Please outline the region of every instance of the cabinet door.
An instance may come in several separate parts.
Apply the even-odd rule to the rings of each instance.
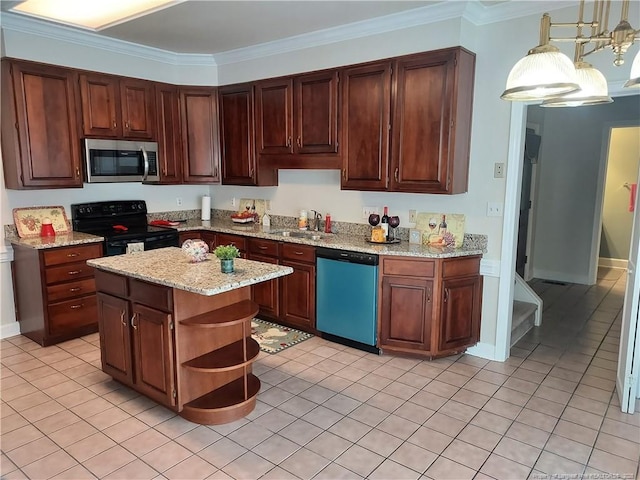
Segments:
[[[395,92],[391,167],[390,190],[423,193],[452,193],[450,186],[453,173],[450,161],[453,155],[450,134],[454,127],[452,113],[454,91],[455,61],[455,52],[449,50],[419,55],[396,61],[394,71]]]
[[[482,280],[481,275],[472,277],[445,279],[442,284],[442,300],[438,351],[453,350],[459,350],[473,345],[479,341],[481,308]]]
[[[255,284],[251,286],[251,292],[252,300],[258,304],[260,308],[260,315],[266,318],[277,320],[279,316],[279,278]],[[274,264],[279,264],[278,258],[252,253],[248,253],[248,259],[251,260]]]
[[[134,381],[133,373],[130,328],[130,310],[128,301],[102,293],[97,293],[97,314],[99,326],[102,370],[117,380],[127,385],[132,385]]]
[[[174,343],[173,332],[173,323],[171,314],[163,312],[134,303],[132,308],[133,312],[132,320],[135,369],[134,381],[137,389],[142,393],[165,405],[175,405]]]
[[[430,352],[432,304],[433,282],[427,279],[390,276],[384,276],[382,280],[382,289],[380,335],[380,346],[383,350],[385,346],[393,347],[404,350],[417,350],[421,352]]]
[[[294,268],[293,274],[281,277],[280,300],[280,317],[282,321],[300,327],[305,330],[315,330],[315,295],[316,273],[315,265],[313,265],[286,260],[282,260],[280,264]]]
[[[155,138],[155,123],[156,119],[155,110],[155,100],[153,87],[153,83],[143,80],[122,78],[120,81],[120,92],[122,119],[122,130],[124,138],[130,138],[151,139]]]
[[[214,232],[208,231],[204,231],[200,233],[200,238],[206,243],[208,247],[210,252],[214,252],[213,251],[216,247],[217,238],[217,234]]]
[[[157,137],[159,150],[158,154],[159,158],[160,183],[164,184],[181,183],[182,179],[182,152],[179,99],[178,89],[172,85],[156,84],[156,91],[157,123]]]
[[[388,178],[391,78],[391,62],[385,62],[366,66],[347,69],[342,71],[342,105],[341,118],[343,167],[341,183],[341,189],[372,190],[386,190]]]
[[[222,184],[251,185],[256,185],[256,169],[254,141],[254,101],[253,88],[250,84],[230,87],[220,88],[219,92],[222,180]]]
[[[195,88],[181,91],[180,97],[181,101],[181,114],[183,145],[183,183],[219,183],[219,152],[217,98],[216,90],[211,88]]]
[[[293,154],[293,81],[289,78],[259,82],[256,86],[256,146],[258,154],[262,155],[277,154]]]
[[[295,79],[295,141],[294,152],[301,154],[330,153],[338,153],[338,71],[333,71],[301,76]]]
[[[6,187],[11,188],[82,187],[82,180],[80,162],[80,144],[78,136],[76,111],[77,99],[73,73],[70,70],[26,63],[3,61],[2,90],[2,147]]]
[[[97,74],[81,74],[79,78],[82,104],[83,135],[118,138],[122,133],[122,127],[119,123],[120,114],[118,81],[116,77]]]

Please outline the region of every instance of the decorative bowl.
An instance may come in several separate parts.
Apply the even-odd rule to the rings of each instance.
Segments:
[[[209,248],[206,242],[201,240],[189,239],[184,242],[182,246],[182,250],[185,255],[191,263],[195,263],[204,261],[208,259]]]

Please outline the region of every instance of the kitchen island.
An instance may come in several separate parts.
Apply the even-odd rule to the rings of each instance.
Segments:
[[[246,415],[253,410],[261,382],[252,373],[251,365],[259,353],[259,347],[251,337],[251,321],[258,312],[258,305],[251,300],[251,285],[291,274],[293,268],[236,258],[234,274],[220,273],[220,261],[212,255],[204,262],[190,263],[180,248],[170,247],[137,253],[89,260],[87,264],[95,269],[102,369],[116,380],[174,410],[188,420],[203,424],[218,424],[230,422]]]

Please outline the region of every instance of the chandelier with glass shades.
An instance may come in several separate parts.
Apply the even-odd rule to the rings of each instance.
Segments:
[[[608,28],[611,0],[595,0],[593,11],[593,21],[584,22],[584,0],[580,1],[578,22],[572,23],[552,23],[550,15],[546,13],[541,17],[540,32],[540,45],[534,48],[512,68],[507,80],[506,89],[501,96],[502,99],[512,101],[528,101],[543,100],[541,107],[559,107],[604,104],[613,102],[608,93],[607,81],[602,73],[583,59],[589,55],[611,47],[614,55],[614,65],[619,66],[624,63],[624,55],[636,39],[640,39],[640,30],[635,30],[628,21],[629,0],[623,0],[620,22],[611,32]],[[632,65],[630,78],[623,87],[640,87],[640,53],[637,53]],[[575,53],[573,62],[549,42],[575,42]],[[576,28],[575,37],[551,37],[551,27]]]

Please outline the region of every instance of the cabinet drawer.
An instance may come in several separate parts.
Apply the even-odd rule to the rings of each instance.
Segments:
[[[56,302],[65,299],[95,293],[96,289],[95,286],[95,279],[90,278],[87,279],[59,284],[47,287],[47,296],[48,302]]]
[[[102,257],[102,244],[95,244],[78,246],[59,248],[48,250],[43,253],[44,261],[44,266],[49,266],[75,262],[84,261],[90,259]]]
[[[304,262],[311,263],[315,263],[315,247],[287,243],[283,243],[281,251],[282,253],[282,258],[291,260]]]
[[[49,334],[53,335],[58,334],[65,334],[77,328],[93,324],[97,324],[97,317],[96,294],[88,296],[49,305],[48,310],[48,322]]]
[[[433,277],[435,270],[435,262],[414,259],[390,258],[383,258],[383,274],[388,275],[399,275],[415,277]]]
[[[95,276],[96,286],[98,291],[107,293],[121,297],[128,297],[128,286],[127,277],[124,276],[106,272],[99,270],[95,270]]]
[[[443,272],[442,274],[443,278],[447,278],[474,275],[478,275],[480,267],[480,256],[470,257],[445,260],[443,263]]]
[[[246,238],[231,234],[217,233],[216,245],[234,245],[242,252],[246,252],[247,246]]]
[[[168,311],[172,311],[172,289],[170,288],[145,282],[130,278],[129,280],[130,294],[130,299],[134,302],[140,303],[157,309]]]
[[[94,273],[94,269],[90,267],[84,262],[76,263],[47,268],[45,272],[46,282],[48,285],[60,282],[80,279],[83,278],[93,277]]]
[[[274,241],[254,238],[250,238],[248,241],[249,252],[261,255],[276,257],[280,256],[279,255],[279,243]]]

